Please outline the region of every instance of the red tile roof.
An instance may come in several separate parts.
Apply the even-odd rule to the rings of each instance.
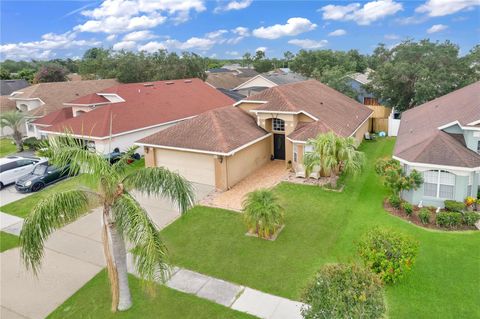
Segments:
[[[102,103],[106,103],[111,102],[103,96],[96,94],[98,93],[93,93],[78,98],[72,101],[69,101],[68,104],[90,105],[95,104]]]
[[[163,146],[225,154],[230,152],[244,145],[268,135],[268,133],[256,124],[255,119],[244,111],[231,105],[206,112],[192,119],[185,121],[142,139],[137,142],[150,145]]]
[[[73,118],[72,108],[70,107],[66,107],[59,110],[52,112],[41,118],[37,119],[33,122],[33,124],[46,125],[48,126],[57,124],[62,122],[68,119]]]
[[[97,137],[108,137],[110,130],[110,118],[112,118],[112,133],[117,134],[143,128],[183,119],[220,107],[233,104],[233,100],[199,79],[188,79],[184,80],[162,81],[153,82],[148,84],[142,83],[121,84],[96,93],[115,93],[126,101],[99,106],[93,110],[77,117],[72,118],[45,129],[52,132],[63,132],[68,129],[73,134]]]

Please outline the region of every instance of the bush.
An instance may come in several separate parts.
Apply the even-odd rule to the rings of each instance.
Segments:
[[[37,150],[40,147],[41,141],[34,137],[28,137],[30,138],[26,138],[23,142],[23,145],[33,151]]]
[[[410,203],[406,202],[402,202],[401,206],[405,213],[409,216],[411,216],[413,212],[413,207]]]
[[[480,214],[479,214],[475,212],[467,212],[463,214],[463,220],[464,224],[470,226],[474,226],[477,221],[480,220]]]
[[[465,210],[465,205],[464,203],[452,200],[444,200],[445,210],[452,212],[461,212]]]
[[[431,212],[430,210],[426,208],[421,208],[418,214],[419,218],[422,223],[422,224],[426,224],[430,223],[431,216]]]
[[[283,209],[279,203],[279,199],[271,190],[265,189],[259,189],[248,194],[243,204],[244,220],[250,232],[255,233],[260,237],[265,238],[270,238],[283,224],[284,218]]]
[[[388,199],[389,202],[391,206],[397,209],[399,209],[401,206],[402,201],[400,197],[396,195],[390,195]]]
[[[309,305],[309,307],[303,307],[302,312],[303,318],[307,319],[328,318],[382,318],[386,310],[384,302],[382,284],[378,277],[367,269],[355,265],[337,264],[324,265],[317,274],[314,281],[308,286],[303,295],[302,301]]]
[[[448,228],[455,228],[459,226],[462,222],[463,217],[461,213],[455,212],[441,212],[436,215],[436,222],[438,226]]]
[[[363,260],[365,265],[375,273],[379,275],[383,282],[390,284],[394,283],[404,276],[405,273],[410,270],[414,263],[418,250],[418,243],[411,237],[389,229],[380,228],[376,227],[364,234],[358,246],[358,251],[360,256]]]

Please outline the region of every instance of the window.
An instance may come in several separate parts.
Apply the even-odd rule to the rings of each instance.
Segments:
[[[480,141],[479,139],[477,146],[477,153],[480,154]]]
[[[468,177],[467,194],[467,196],[472,196],[475,194],[472,194],[473,175],[471,173]]]
[[[31,160],[21,159],[23,160],[18,160],[17,162],[17,166],[20,167],[21,167],[33,164],[36,162]]]
[[[285,124],[284,120],[276,118],[275,117],[272,121],[272,127],[273,131],[285,131]]]
[[[293,161],[296,162],[298,161],[298,147],[299,146],[295,145],[293,147]]]
[[[449,172],[445,171],[432,171],[426,171],[423,173],[424,181],[424,196],[440,198],[445,199],[454,199],[455,189],[455,175]]]

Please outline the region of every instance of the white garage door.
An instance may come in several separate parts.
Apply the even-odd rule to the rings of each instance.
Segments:
[[[165,167],[180,174],[190,181],[197,183],[215,186],[215,171],[213,155],[200,154],[196,153],[177,151],[156,149],[156,166],[160,167],[161,166]]]

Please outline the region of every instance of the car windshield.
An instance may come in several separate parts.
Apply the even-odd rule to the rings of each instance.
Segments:
[[[34,175],[40,176],[44,175],[47,169],[47,166],[45,165],[39,165],[35,167],[32,173]]]

